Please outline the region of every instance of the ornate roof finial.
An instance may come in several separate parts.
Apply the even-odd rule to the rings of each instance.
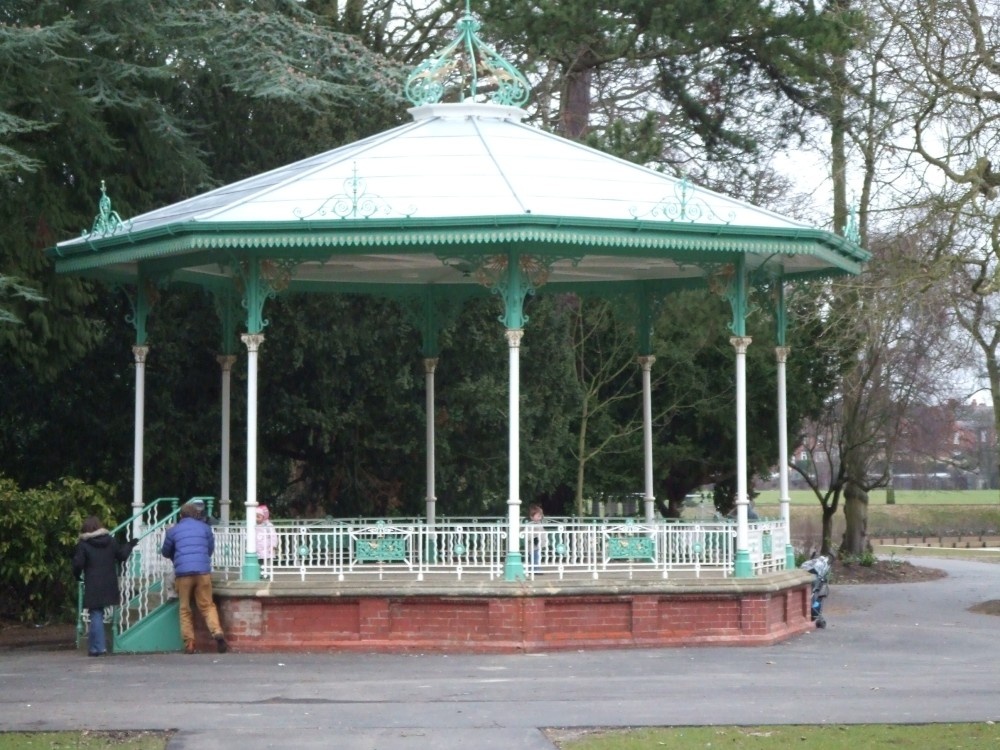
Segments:
[[[99,200],[99,211],[89,232],[84,229],[82,236],[87,237],[99,234],[103,236],[112,235],[121,230],[130,229],[125,224],[118,213],[111,208],[111,201],[107,194],[105,182],[102,178],[101,185],[102,196]]]
[[[458,22],[456,39],[437,55],[422,62],[408,77],[405,88],[406,97],[416,106],[439,103],[448,89],[458,89],[460,100],[476,100],[487,94],[491,103],[502,105],[521,106],[527,101],[530,88],[526,78],[492,48],[482,41],[477,34],[482,25],[471,15],[470,0],[466,0],[466,12]]]

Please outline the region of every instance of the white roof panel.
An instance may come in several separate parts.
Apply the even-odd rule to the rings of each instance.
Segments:
[[[412,109],[414,122],[130,219],[131,232],[186,222],[238,223],[253,222],[274,224],[336,218],[398,219],[406,216],[424,219],[511,216],[525,215],[616,220],[641,219],[785,229],[809,228],[803,224],[770,212],[523,124],[523,109],[489,104],[433,104]],[[80,243],[78,238],[60,246]]]

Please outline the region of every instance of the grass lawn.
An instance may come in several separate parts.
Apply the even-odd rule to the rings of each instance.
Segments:
[[[902,490],[896,489],[895,494],[895,504],[900,505],[990,505],[1000,508],[1000,491],[996,490]],[[789,497],[792,505],[820,505],[816,495],[810,490],[790,490]],[[756,500],[756,505],[779,505],[779,490],[762,490]],[[886,492],[884,488],[871,491],[869,498],[869,506],[886,505]]]
[[[134,731],[111,732],[82,730],[65,732],[0,732],[0,750],[97,750],[109,748],[115,748],[119,750],[164,750],[170,733]]]
[[[934,491],[901,490],[896,492],[896,502],[890,505],[885,502],[884,490],[873,492],[869,499],[867,529],[869,538],[906,537],[919,539],[923,537],[1000,537],[1000,501],[996,490]],[[822,507],[812,491],[797,490],[790,493],[791,535],[796,547],[806,550],[819,546],[822,536]],[[755,502],[761,516],[767,518],[781,517],[777,491],[763,491]],[[844,527],[843,503],[842,499],[833,518],[832,540],[835,548],[842,538]]]
[[[895,750],[941,748],[997,747],[1000,743],[1000,725],[992,723],[971,723],[965,724],[785,726],[734,727],[730,726],[611,730],[561,742],[557,745],[564,750],[651,750],[667,747],[677,750],[704,750],[708,748],[731,748],[735,750],[781,750],[792,747],[803,750],[879,750],[890,747]]]

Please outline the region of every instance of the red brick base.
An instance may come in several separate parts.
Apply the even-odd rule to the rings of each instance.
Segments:
[[[222,582],[215,584],[220,614],[231,647],[244,652],[288,651],[465,652],[533,652],[562,649],[655,647],[659,646],[771,644],[813,628],[809,610],[811,578],[795,570],[762,578],[718,581],[646,582],[529,583],[368,585]]]

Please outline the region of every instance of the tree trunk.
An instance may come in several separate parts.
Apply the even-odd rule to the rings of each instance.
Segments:
[[[993,404],[994,434],[1000,436],[1000,363],[998,363],[996,351],[988,348],[984,350],[991,395]],[[990,446],[994,465],[987,474],[985,467],[981,467],[980,474],[985,474],[988,482],[995,476],[1000,476],[1000,467],[998,463],[1000,459],[995,446]],[[998,474],[993,474],[995,469]]]
[[[868,499],[868,493],[860,488],[854,483],[849,483],[845,489],[844,494],[844,500],[845,530],[840,550],[840,555],[861,555],[869,551],[867,532]]]
[[[587,456],[587,430],[589,414],[589,401],[586,396],[583,400],[583,405],[577,443],[577,472],[575,492],[575,508],[577,517],[584,517],[584,499],[583,494],[584,490]]]
[[[846,174],[847,170],[847,158],[845,141],[846,125],[843,81],[846,77],[845,70],[846,65],[844,56],[836,56],[831,65],[834,76],[834,90],[830,100],[829,111],[829,119],[831,131],[831,170],[833,197],[833,231],[843,235],[848,216]]]
[[[822,537],[820,555],[831,555],[831,547],[833,524],[837,505],[823,505],[822,510]]]
[[[579,58],[566,70],[561,111],[561,123],[563,134],[567,139],[580,140],[587,134],[591,107],[591,89],[593,68],[592,55],[582,51]]]

